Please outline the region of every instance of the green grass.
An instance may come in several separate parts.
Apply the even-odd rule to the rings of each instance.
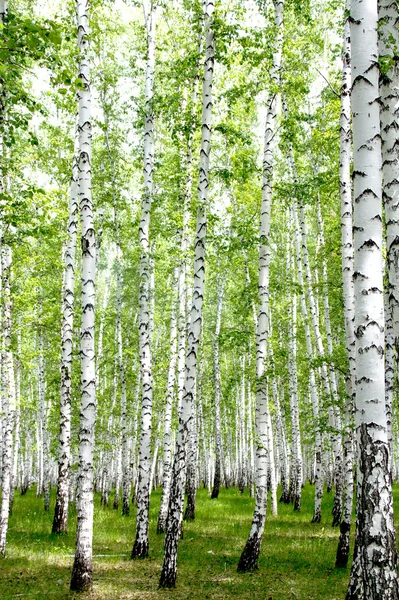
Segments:
[[[122,517],[120,512],[100,507],[98,495],[95,500],[94,548],[94,585],[91,593],[79,595],[80,599],[105,600],[139,599],[191,600],[200,599],[226,600],[262,599],[269,600],[335,600],[344,599],[349,576],[349,568],[342,570],[333,569],[339,530],[330,526],[333,494],[325,494],[323,501],[323,523],[316,525],[311,523],[314,488],[308,485],[303,490],[302,511],[294,514],[292,506],[279,505],[279,517],[273,517],[268,514],[258,571],[252,574],[237,574],[236,566],[249,531],[253,509],[253,501],[246,490],[243,496],[236,490],[222,490],[218,500],[210,500],[206,491],[202,489],[198,491],[196,521],[184,525],[184,538],[179,543],[178,581],[176,590],[157,590],[163,554],[163,536],[157,536],[155,530],[161,492],[154,492],[151,499],[150,557],[142,561],[133,561],[129,559],[135,531],[135,509],[129,517]],[[59,536],[51,534],[54,494],[50,514],[43,513],[43,499],[37,499],[33,488],[23,497],[16,494],[13,513],[10,519],[7,547],[7,557],[1,562],[0,599],[22,598],[70,600],[79,596],[68,591],[74,548],[76,513],[71,509],[69,535]],[[399,486],[395,486],[394,494],[399,503]]]

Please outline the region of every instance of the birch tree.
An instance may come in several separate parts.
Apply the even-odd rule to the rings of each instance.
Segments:
[[[170,325],[170,359],[169,364],[166,395],[164,415],[164,444],[163,467],[163,477],[161,503],[160,508],[157,525],[157,533],[164,533],[165,531],[170,492],[172,460],[172,416],[173,402],[175,395],[176,367],[177,363],[177,333],[176,310],[176,302],[173,297],[172,302]],[[177,284],[178,278],[177,268],[175,269],[173,289],[178,288]]]
[[[343,291],[346,349],[348,360],[349,372],[346,379],[345,421],[346,429],[344,439],[344,483],[345,491],[342,521],[340,525],[340,536],[337,550],[336,561],[336,567],[346,567],[349,553],[349,538],[352,516],[353,494],[353,419],[355,384],[355,334],[354,327],[355,307],[353,274],[354,260],[352,222],[353,216],[351,175],[351,140],[350,89],[351,85],[350,42],[350,28],[349,19],[345,18],[341,97],[340,128],[340,185],[341,207],[341,235]],[[347,0],[347,9],[349,9],[349,0]]]
[[[77,0],[77,22],[79,57],[79,76],[81,87],[78,92],[79,150],[77,158],[78,168],[79,203],[81,224],[82,270],[82,290],[81,294],[82,316],[80,339],[81,393],[79,443],[79,465],[77,499],[77,526],[75,556],[70,587],[74,591],[82,591],[90,588],[92,584],[93,493],[93,474],[94,434],[96,414],[96,379],[94,335],[96,261],[96,245],[94,225],[91,186],[91,140],[92,136],[89,40],[89,0]]]
[[[150,293],[151,283],[151,264],[149,234],[150,214],[153,191],[153,163],[154,159],[153,140],[153,97],[155,58],[155,43],[156,11],[153,1],[149,1],[145,13],[147,40],[147,57],[145,81],[144,162],[144,188],[139,229],[140,239],[140,279],[139,302],[139,340],[142,398],[141,421],[141,431],[139,455],[137,498],[136,536],[130,558],[144,558],[148,556],[149,543],[148,538],[151,466],[151,434],[153,381],[152,376],[151,351],[151,332],[152,328],[151,319]]]
[[[220,372],[219,351],[219,338],[221,326],[221,321],[223,305],[223,299],[225,283],[225,279],[219,275],[217,279],[217,305],[216,322],[213,345],[214,367],[215,393],[215,473],[211,499],[218,498],[221,481],[222,451],[221,424],[220,410],[221,390]]]
[[[399,597],[397,563],[388,444],[384,386],[384,311],[383,302],[381,148],[378,81],[379,77],[377,28],[378,23],[377,0],[369,0],[365,3],[359,0],[352,0],[350,23],[352,54],[352,107],[354,158],[354,274],[355,290],[356,380],[356,427],[358,464],[357,473],[357,511],[355,548],[347,599],[393,600]]]
[[[73,336],[75,265],[76,243],[79,210],[78,201],[78,166],[77,161],[79,137],[77,125],[75,135],[75,140],[69,200],[69,208],[67,232],[68,236],[64,257],[64,272],[62,310],[61,355],[60,425],[57,495],[52,529],[52,533],[67,533],[68,524],[69,482],[70,450],[71,420],[71,377],[73,346]]]
[[[170,588],[175,587],[177,572],[177,552],[180,526],[183,507],[187,445],[190,425],[192,419],[198,363],[198,353],[202,322],[202,312],[205,282],[205,251],[207,220],[206,213],[209,185],[209,169],[212,111],[212,87],[215,57],[215,46],[213,26],[214,0],[207,0],[205,8],[205,40],[206,52],[202,93],[202,125],[198,193],[198,200],[194,262],[194,286],[189,328],[187,338],[187,346],[184,387],[182,406],[179,416],[179,428],[173,465],[171,490],[165,540],[163,565],[159,584],[161,588]]]
[[[271,78],[273,87],[268,105],[265,130],[263,164],[262,195],[260,226],[258,301],[258,308],[256,338],[256,377],[257,381],[256,398],[255,428],[256,434],[256,455],[255,459],[256,481],[256,501],[251,530],[238,564],[238,571],[247,571],[256,569],[261,546],[266,517],[268,445],[267,434],[268,421],[269,417],[267,380],[266,371],[267,349],[269,330],[269,277],[270,255],[270,228],[274,155],[274,143],[276,127],[278,87],[280,78],[279,73],[281,62],[283,35],[283,22],[284,0],[274,0],[274,15],[276,31],[276,44],[274,50]]]
[[[399,110],[399,35],[398,30],[399,16],[397,3],[384,0],[378,0],[379,20],[379,52],[381,68],[380,79],[381,110],[380,114],[382,145],[383,192],[383,200],[385,208],[386,236],[386,256],[388,283],[386,291],[387,297],[386,324],[386,404],[388,435],[392,469],[393,463],[392,414],[392,400],[394,389],[394,356],[396,347],[396,358],[398,362],[399,342],[399,217],[398,213],[399,187],[399,152],[397,140],[397,125]]]
[[[324,482],[322,460],[322,436],[320,428],[319,397],[316,381],[316,377],[314,368],[310,367],[309,377],[310,391],[314,421],[316,430],[315,435],[315,501],[312,522],[317,523],[321,522],[321,503],[322,499]],[[309,317],[305,294],[303,274],[303,270],[299,228],[296,204],[296,200],[292,205],[295,228],[295,240],[298,282],[301,290],[300,297],[302,316],[305,330],[306,348],[309,362],[314,359],[313,347],[310,329]]]
[[[13,393],[11,372],[13,368],[11,346],[11,306],[10,283],[11,255],[11,250],[4,242],[3,236],[1,242],[2,300],[3,307],[2,324],[1,382],[2,416],[2,435],[3,439],[2,450],[2,496],[0,514],[0,555],[4,557],[6,553],[6,544],[10,506],[12,475],[12,417]]]

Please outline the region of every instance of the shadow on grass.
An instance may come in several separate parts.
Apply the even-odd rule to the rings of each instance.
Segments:
[[[294,513],[291,506],[279,505],[279,516],[270,518],[269,510],[258,571],[252,574],[237,574],[236,566],[250,529],[254,503],[247,491],[242,495],[236,490],[222,490],[219,499],[211,501],[206,490],[199,490],[197,498],[197,519],[184,525],[184,537],[179,546],[177,590],[157,590],[163,555],[163,536],[157,536],[155,530],[160,498],[159,490],[152,495],[150,513],[150,559],[132,562],[129,558],[135,530],[134,510],[130,517],[122,517],[121,512],[99,506],[99,496],[95,498],[94,550],[93,571],[94,587],[90,594],[74,595],[69,590],[75,537],[74,528],[75,517],[70,519],[70,533],[64,537],[51,534],[51,515],[44,513],[41,499],[37,499],[31,490],[26,497],[16,498],[14,513],[10,521],[10,533],[8,543],[9,556],[1,564],[0,599],[25,598],[67,600],[77,597],[82,600],[164,599],[169,600],[249,600],[255,598],[278,600],[290,598],[302,600],[327,600],[344,597],[349,571],[337,571],[333,569],[338,531],[327,524],[310,525],[314,488],[308,486],[304,489],[302,513]],[[332,496],[325,497],[323,519],[330,520]]]

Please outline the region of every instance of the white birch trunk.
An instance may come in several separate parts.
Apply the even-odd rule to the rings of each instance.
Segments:
[[[206,216],[206,208],[209,186],[209,167],[212,111],[212,87],[215,49],[214,44],[214,34],[212,26],[214,7],[214,0],[207,0],[205,19],[206,43],[206,53],[202,97],[202,133],[198,193],[198,207],[194,263],[194,287],[189,329],[187,339],[186,369],[185,373],[184,394],[181,412],[179,418],[179,428],[173,467],[171,492],[165,541],[164,558],[160,581],[160,587],[167,588],[174,587],[176,582],[177,566],[177,552],[180,524],[183,507],[183,498],[185,482],[186,449],[190,425],[193,415],[197,369],[197,360],[202,323],[202,310],[205,281],[205,246],[207,221]]]
[[[140,239],[140,280],[139,303],[139,340],[142,395],[141,426],[141,433],[139,455],[139,467],[137,493],[136,537],[130,558],[144,558],[148,556],[149,542],[149,516],[151,461],[152,400],[153,388],[151,349],[151,268],[149,235],[150,213],[153,191],[153,166],[154,160],[153,137],[153,122],[154,118],[152,102],[153,98],[155,60],[155,22],[156,12],[151,0],[145,16],[147,33],[147,56],[145,90],[144,158],[144,188],[139,229]]]
[[[188,441],[186,455],[186,490],[187,496],[186,509],[184,512],[184,520],[194,520],[195,517],[197,479],[197,449],[198,445],[197,430],[197,413],[198,393],[200,390],[200,383],[198,377],[197,377],[194,389],[193,400],[191,406],[192,414],[189,422]],[[211,485],[212,477],[209,478],[209,488]],[[211,452],[209,456],[214,456]],[[199,402],[201,402],[201,398],[199,398]]]
[[[42,478],[41,488],[44,493],[44,510],[49,511],[50,495],[50,490],[48,458],[48,443],[47,420],[47,409],[45,383],[44,362],[43,331],[41,322],[42,320],[42,303],[40,299],[40,310],[39,319],[40,323],[38,348],[39,352],[39,414],[41,433],[41,480]]]
[[[248,406],[248,445],[249,449],[248,460],[248,482],[250,489],[250,497],[255,497],[255,455],[254,442],[253,419],[253,395],[251,391],[251,386],[249,380],[247,384]]]
[[[299,198],[299,209],[300,225],[302,244],[302,251],[303,261],[307,291],[307,295],[309,300],[309,306],[313,330],[316,342],[317,351],[320,357],[324,358],[324,347],[320,329],[318,313],[316,301],[313,289],[312,279],[307,242],[307,231],[304,208],[302,200]],[[328,370],[325,362],[322,363],[321,370],[321,375],[325,397],[329,399],[331,396],[331,390]],[[333,425],[333,413],[330,409],[330,417],[331,425]],[[342,457],[335,455],[338,461],[342,461]]]
[[[276,421],[277,443],[280,467],[281,491],[281,496],[279,501],[288,504],[289,502],[289,473],[288,452],[285,426],[281,412],[278,384],[274,374],[272,381],[272,386],[273,396],[276,412]]]
[[[325,259],[322,260],[322,271],[324,283],[323,287],[324,307],[324,315],[327,344],[327,350],[329,358],[329,374],[333,405],[329,409],[331,416],[331,424],[333,429],[332,436],[332,441],[334,456],[334,478],[335,492],[332,513],[333,517],[332,526],[336,526],[340,525],[342,514],[343,486],[343,469],[342,438],[341,434],[342,428],[336,373],[332,362],[333,346],[330,316],[330,312],[327,283],[328,279],[327,265]],[[321,247],[324,247],[324,225],[321,212],[320,201],[320,197],[318,200],[318,218],[319,236]]]
[[[109,129],[108,116],[105,103],[105,93],[104,91],[103,102],[103,107],[105,127],[104,135],[107,154],[111,169],[112,192],[114,209],[115,242],[116,246],[115,262],[116,270],[116,335],[119,379],[121,392],[121,413],[120,417],[121,433],[121,456],[118,455],[118,461],[121,460],[120,469],[117,473],[116,489],[113,508],[117,509],[119,505],[119,488],[122,484],[122,515],[126,516],[130,514],[130,494],[131,488],[129,462],[129,445],[127,425],[127,410],[126,377],[123,355],[122,310],[122,290],[123,286],[122,265],[122,255],[120,243],[120,225],[118,199],[115,177],[115,164],[112,156],[109,138]],[[101,329],[101,344],[102,342],[102,327]]]
[[[256,501],[251,530],[237,567],[239,571],[247,571],[256,569],[261,546],[266,517],[267,481],[268,450],[267,429],[269,416],[267,380],[266,371],[267,350],[269,331],[269,301],[270,227],[274,157],[274,143],[276,131],[277,103],[277,87],[279,83],[283,36],[283,22],[284,0],[274,0],[274,7],[275,11],[274,16],[276,31],[276,41],[274,50],[271,80],[274,87],[269,100],[266,121],[264,144],[262,184],[262,196],[260,226],[258,298],[259,305],[258,309],[256,333],[256,376],[257,380],[255,425],[256,439]]]
[[[238,414],[239,436],[239,463],[240,467],[239,472],[239,480],[238,484],[239,490],[243,493],[247,484],[247,460],[245,427],[246,401],[246,387],[245,364],[245,354],[242,358],[242,368],[241,391],[238,391]]]
[[[21,483],[22,477],[19,479],[19,474],[22,469],[21,460],[21,440],[20,438],[21,422],[21,364],[19,358],[15,362],[15,397],[14,426],[13,441],[14,443],[13,448],[12,469],[11,492],[11,505],[12,506],[14,495],[14,491],[19,485],[22,489]],[[18,331],[17,342],[17,356],[20,357],[21,341],[20,331]],[[11,513],[11,508],[10,506],[10,515]]]
[[[310,367],[309,374],[309,378],[310,392],[315,429],[315,495],[314,510],[312,520],[313,524],[321,522],[321,506],[324,482],[323,476],[322,457],[322,436],[320,428],[319,403],[319,398],[314,367]],[[309,315],[306,301],[303,274],[302,256],[300,246],[300,233],[296,206],[293,202],[293,209],[295,228],[295,239],[297,266],[298,281],[300,289],[300,296],[302,315],[305,331],[306,347],[309,363],[314,359],[313,347],[309,322]]]
[[[386,253],[388,289],[388,304],[386,312],[386,403],[388,435],[391,457],[390,462],[392,470],[393,462],[393,451],[392,430],[391,426],[394,348],[395,346],[398,363],[399,343],[399,217],[398,213],[399,201],[399,156],[398,133],[399,103],[399,61],[398,57],[399,39],[398,25],[399,21],[399,13],[398,4],[389,0],[378,0],[379,22],[379,57],[383,62],[384,72],[380,72],[381,124],[383,184],[383,201],[385,205],[386,237]]]
[[[43,456],[41,423],[40,412],[37,413],[36,434],[36,454],[35,469],[37,485],[36,488],[36,497],[41,497],[43,490]]]
[[[294,288],[291,295],[291,302],[289,326],[289,350],[288,365],[290,406],[291,428],[291,462],[290,485],[289,498],[294,504],[294,510],[299,511],[301,506],[302,470],[301,441],[300,432],[299,411],[298,387],[296,359],[297,355],[297,296]],[[293,257],[290,259],[291,273],[294,274]]]
[[[163,478],[161,502],[157,525],[157,533],[163,533],[165,532],[170,492],[172,470],[172,415],[173,403],[175,395],[176,368],[177,360],[177,334],[176,311],[176,305],[175,298],[172,298],[172,303],[170,325],[170,356],[166,394],[164,416],[164,438],[163,461]],[[177,273],[175,273],[172,289],[176,288]]]
[[[154,449],[151,467],[150,480],[150,495],[154,488],[155,478],[156,468],[158,455],[159,447],[159,437],[160,436],[156,435],[156,439]]]
[[[387,422],[387,432],[390,457],[390,468],[392,473],[393,466],[394,448],[393,443],[392,420],[392,413],[395,384],[395,338],[393,324],[392,311],[390,306],[388,285],[384,289],[384,304],[385,326],[385,406]]]
[[[78,216],[78,169],[77,158],[79,147],[78,127],[76,125],[74,151],[72,167],[72,175],[70,185],[68,222],[67,231],[68,237],[64,257],[63,293],[62,304],[61,355],[60,421],[58,472],[58,478],[56,502],[52,529],[52,533],[66,533],[68,526],[69,475],[70,457],[71,415],[71,375],[73,351],[74,288],[75,278],[75,262]]]
[[[357,475],[357,510],[355,546],[350,581],[346,598],[352,600],[363,598],[370,600],[395,600],[399,598],[397,565],[396,538],[393,521],[393,508],[385,407],[384,370],[384,317],[383,294],[382,226],[381,148],[378,81],[379,77],[377,29],[378,25],[377,0],[351,0],[350,27],[352,55],[352,106],[354,157],[354,258],[356,361],[356,427],[358,460]]]
[[[348,561],[354,485],[353,476],[353,422],[355,383],[355,364],[354,301],[353,268],[354,255],[353,246],[353,218],[351,169],[351,127],[350,104],[351,69],[350,28],[348,17],[346,18],[344,28],[344,40],[341,97],[340,130],[340,178],[342,271],[346,348],[349,368],[349,372],[346,378],[345,420],[344,451],[344,496],[342,521],[340,525],[340,535],[335,563],[337,567],[346,567]],[[347,0],[345,8],[349,9],[351,0]]]
[[[184,392],[186,344],[189,314],[188,273],[188,258],[187,254],[188,246],[188,232],[190,213],[189,208],[192,188],[193,136],[193,131],[190,126],[187,142],[187,146],[184,165],[186,176],[185,186],[183,192],[182,227],[181,231],[180,250],[181,254],[179,263],[178,278],[179,301],[178,324],[178,413],[180,413]],[[198,91],[199,73],[199,64],[198,62],[194,78],[191,96],[192,114],[191,121],[195,123],[196,115],[196,107]],[[199,35],[198,46],[198,54],[200,54],[202,43],[202,35]]]
[[[122,448],[120,436],[118,435],[115,440],[116,450],[114,458],[115,470],[115,492],[113,504],[113,509],[118,511],[119,505],[119,499],[121,487],[122,479]]]
[[[277,482],[275,466],[274,440],[272,424],[270,410],[268,416],[267,430],[268,450],[268,459],[269,463],[268,467],[270,484],[271,511],[273,516],[277,516],[278,512],[277,505]]]
[[[301,232],[303,264],[307,291],[307,295],[309,302],[309,308],[312,326],[316,342],[317,352],[322,358],[324,355],[324,349],[319,322],[319,314],[317,300],[314,294],[313,289],[312,275],[310,265],[307,241],[307,230],[303,202],[300,195],[298,199],[300,230]],[[325,397],[330,399],[331,391],[328,370],[326,365],[323,361],[321,368],[321,375]],[[291,144],[289,148],[288,158],[294,181],[298,181],[295,163]],[[316,490],[315,516],[316,522],[319,517],[317,510],[320,504]],[[342,465],[341,456],[336,452],[337,464]],[[333,427],[333,412],[330,408],[330,418],[331,424]],[[284,112],[288,115],[288,109],[284,101]],[[319,494],[322,493],[320,480]],[[313,398],[311,403],[315,404]],[[320,437],[318,442],[321,442]],[[342,470],[339,467],[338,471]]]
[[[77,526],[75,556],[70,586],[72,591],[82,591],[90,588],[92,584],[92,548],[93,526],[93,474],[94,437],[96,413],[96,376],[94,335],[96,260],[96,249],[91,188],[91,140],[92,136],[91,113],[90,65],[89,50],[89,0],[77,0],[77,21],[79,57],[79,78],[83,87],[78,91],[79,109],[79,132],[78,175],[80,215],[82,231],[81,236],[82,258],[82,290],[81,294],[82,316],[80,340],[81,388],[79,443],[79,465],[77,499]]]
[[[1,387],[2,405],[2,431],[3,435],[2,454],[2,476],[1,480],[2,492],[2,496],[0,514],[0,555],[4,557],[6,553],[6,545],[8,526],[10,505],[12,470],[12,416],[11,411],[13,403],[13,395],[11,375],[12,364],[11,335],[11,306],[10,283],[11,257],[11,250],[1,239],[1,257],[2,279],[2,305],[3,310],[2,319]]]

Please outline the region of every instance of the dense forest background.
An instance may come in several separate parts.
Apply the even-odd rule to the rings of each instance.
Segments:
[[[133,503],[137,503],[136,538],[131,527],[132,559],[149,556],[148,527],[155,517],[159,533],[167,532],[161,587],[174,587],[184,488],[188,496],[184,519],[194,521],[197,489],[203,487],[217,500],[220,487],[234,488],[256,500],[253,527],[239,563],[240,572],[257,568],[267,503],[274,518],[281,510],[301,511],[302,487],[316,528],[321,521],[342,527],[337,563],[347,564],[353,490],[355,351],[353,307],[348,305],[353,276],[351,173],[360,174],[351,163],[349,9],[339,0],[268,0],[90,1],[66,2],[35,0],[8,3],[0,2],[1,30],[0,61],[0,191],[2,362],[2,433],[0,455],[3,476],[0,545],[5,556],[9,507],[17,490],[43,498],[44,509],[52,515],[57,494],[53,533],[67,532],[69,501],[73,509],[77,490],[78,529],[72,590],[91,586],[92,487],[103,505],[129,515]],[[388,243],[385,279],[386,344],[384,417],[393,479],[399,471],[395,345],[397,338]],[[380,77],[389,79],[393,68],[397,81],[396,32],[380,56]],[[158,515],[149,504],[150,491],[163,488]],[[328,515],[321,510],[324,494],[330,493]],[[379,6],[397,15],[399,7]]]

